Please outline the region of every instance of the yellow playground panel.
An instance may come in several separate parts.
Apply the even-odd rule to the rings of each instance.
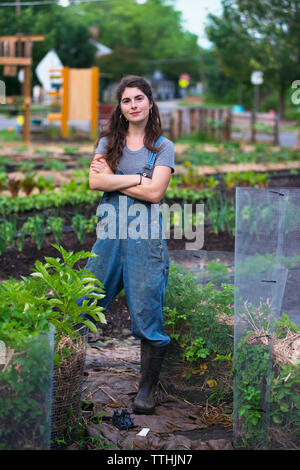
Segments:
[[[96,66],[88,69],[73,69],[66,66],[61,69],[52,69],[48,71],[52,74],[52,78],[57,78],[61,79],[61,85],[60,90],[48,92],[52,97],[59,97],[61,105],[61,111],[58,113],[49,113],[47,116],[48,121],[60,121],[61,125],[61,135],[64,139],[68,137],[68,120],[81,120],[90,122],[90,135],[93,140],[98,132],[98,107],[99,85],[99,70]]]

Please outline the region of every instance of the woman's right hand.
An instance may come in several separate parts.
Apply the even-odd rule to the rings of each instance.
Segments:
[[[96,172],[94,173],[99,173],[114,174],[113,172],[107,163],[106,158],[98,154],[93,159],[90,166],[90,170]]]

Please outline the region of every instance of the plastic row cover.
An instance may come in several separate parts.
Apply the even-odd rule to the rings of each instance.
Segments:
[[[50,433],[53,362],[54,327],[49,334],[43,334],[31,338],[23,344],[21,350],[5,347],[2,341],[0,371],[0,450],[50,450]]]
[[[300,399],[299,395],[300,381],[300,189],[267,189],[237,188],[236,195],[235,290],[234,346],[235,368],[234,395],[234,443],[236,448],[265,449],[300,449]]]

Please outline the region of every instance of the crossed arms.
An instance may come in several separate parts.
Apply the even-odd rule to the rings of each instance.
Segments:
[[[164,195],[169,183],[171,172],[171,168],[166,166],[156,166],[153,172],[152,179],[142,177],[142,182],[140,185],[140,175],[136,174],[130,175],[117,175],[113,173],[106,161],[105,157],[100,154],[96,154],[93,159],[90,166],[89,181],[90,188],[94,190],[100,190],[108,192],[113,191],[118,191],[124,194],[140,200],[156,203],[160,202]]]

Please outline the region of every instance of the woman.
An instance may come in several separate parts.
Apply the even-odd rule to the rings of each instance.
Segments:
[[[164,333],[162,313],[169,270],[169,259],[166,241],[163,235],[162,220],[159,211],[159,204],[168,186],[171,174],[174,170],[174,144],[161,136],[162,131],[158,107],[154,101],[151,88],[145,79],[135,76],[127,76],[121,82],[117,91],[118,104],[112,113],[106,130],[102,131],[96,145],[96,153],[90,166],[89,183],[91,189],[105,191],[97,212],[99,220],[97,228],[97,240],[91,250],[100,256],[89,259],[86,268],[92,271],[103,284],[105,288],[106,297],[99,302],[106,309],[123,287],[126,294],[134,337],[141,340],[141,376],[138,393],[134,403],[134,412],[141,414],[153,414],[155,406],[155,391],[162,363],[170,337]],[[143,217],[138,234],[135,215],[138,211]],[[129,228],[136,228],[130,236]],[[107,212],[111,212],[107,217],[102,216]],[[126,207],[126,214],[120,209]]]

